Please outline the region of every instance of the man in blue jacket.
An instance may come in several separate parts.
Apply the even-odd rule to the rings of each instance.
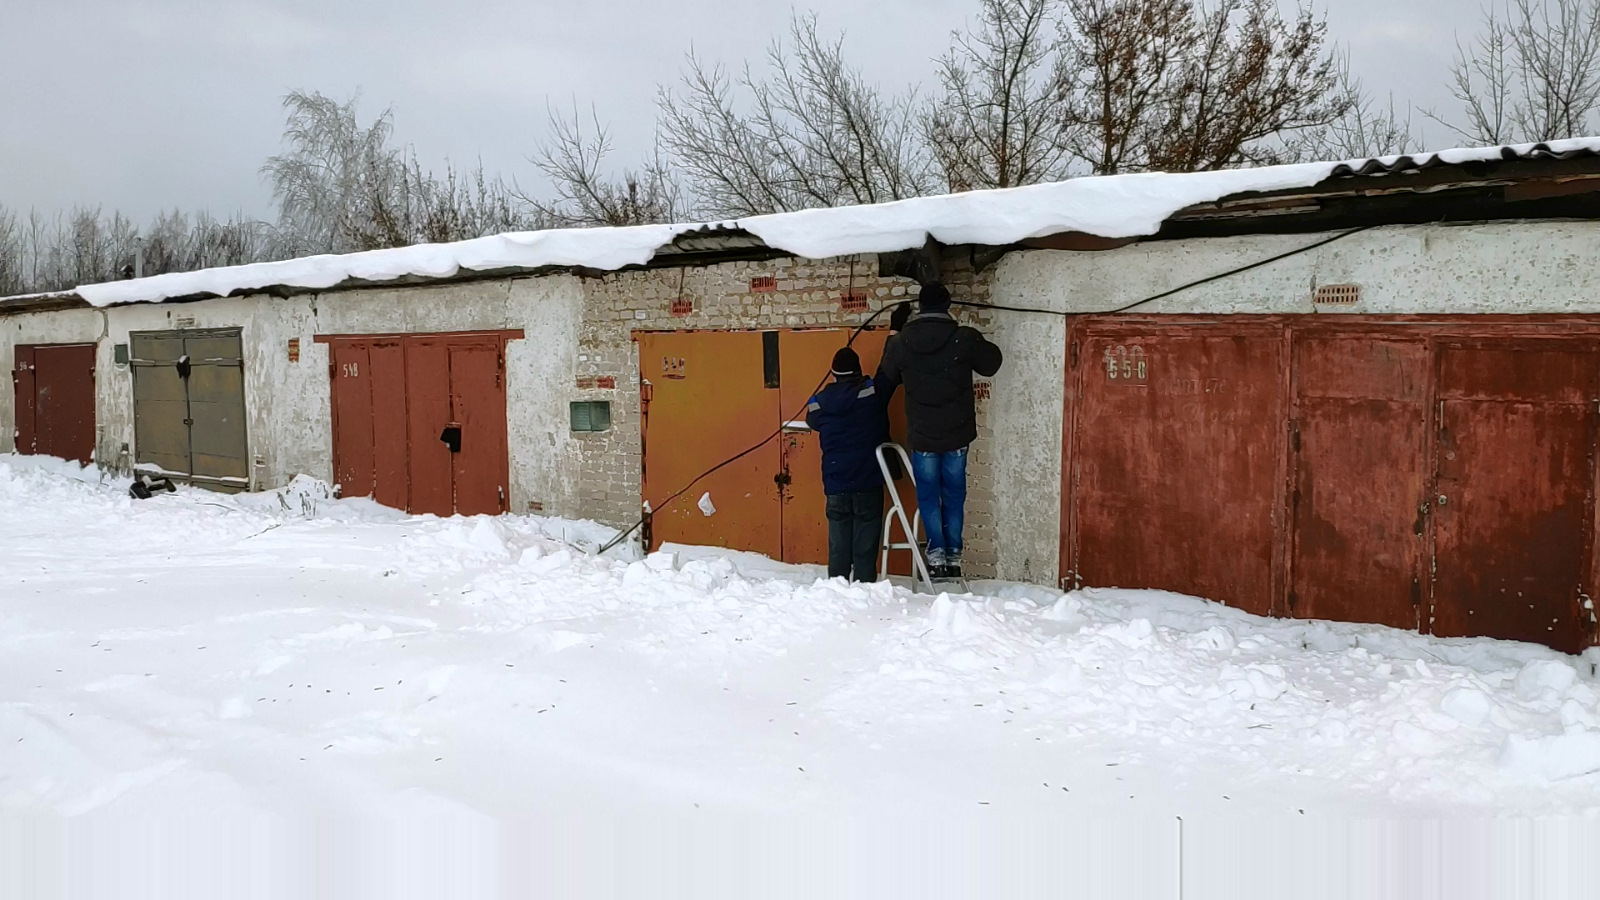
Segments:
[[[829,530],[829,576],[870,583],[877,579],[876,565],[883,521],[883,477],[876,458],[876,448],[889,440],[888,404],[890,391],[864,376],[859,357],[850,347],[837,351],[830,370],[835,381],[812,398],[807,411],[807,425],[819,435],[822,452],[822,470]]]

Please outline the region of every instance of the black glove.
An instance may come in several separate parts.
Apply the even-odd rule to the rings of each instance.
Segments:
[[[901,331],[911,316],[912,306],[910,301],[904,301],[896,305],[890,317],[890,333],[896,333]]]

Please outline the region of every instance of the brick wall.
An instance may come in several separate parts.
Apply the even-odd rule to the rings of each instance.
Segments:
[[[832,326],[856,327],[881,306],[915,295],[916,286],[903,278],[878,279],[875,255],[824,260],[788,259],[616,273],[587,280],[577,370],[573,375],[572,400],[603,399],[612,400],[612,429],[605,433],[580,435],[580,516],[616,524],[632,522],[640,513],[641,452],[638,358],[633,336],[638,331],[707,330],[754,330]],[[966,530],[966,563],[972,575],[991,575],[995,562],[992,469],[985,400],[978,403],[980,436],[969,457],[969,499]],[[947,268],[946,282],[956,300],[987,300],[990,279],[960,264]],[[975,315],[958,307],[957,316],[983,329],[991,325],[987,314]],[[602,387],[604,378],[615,378],[615,387]],[[873,324],[888,324],[884,315]],[[868,309],[859,310],[864,295]]]

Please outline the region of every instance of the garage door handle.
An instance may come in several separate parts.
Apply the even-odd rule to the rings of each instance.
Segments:
[[[462,434],[460,425],[453,424],[444,428],[439,439],[448,446],[450,453],[459,453],[461,449]]]

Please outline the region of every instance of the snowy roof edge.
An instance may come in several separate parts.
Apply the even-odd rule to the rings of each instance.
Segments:
[[[944,244],[1012,245],[1025,240],[1074,231],[1110,239],[1155,235],[1169,217],[1183,209],[1236,195],[1310,187],[1337,176],[1377,175],[1468,163],[1600,155],[1600,137],[1484,148],[1469,148],[1369,159],[1189,173],[1148,173],[1085,177],[1038,185],[917,198],[873,205],[815,209],[707,223],[513,232],[446,244],[426,244],[340,255],[324,255],[79,286],[75,293],[93,307],[210,296],[221,297],[279,287],[322,291],[350,281],[381,283],[407,278],[446,279],[463,272],[571,267],[607,271],[648,264],[657,252],[681,235],[706,229],[733,228],[751,233],[770,248],[802,258],[820,259],[853,254],[894,252],[922,246],[929,234]]]

